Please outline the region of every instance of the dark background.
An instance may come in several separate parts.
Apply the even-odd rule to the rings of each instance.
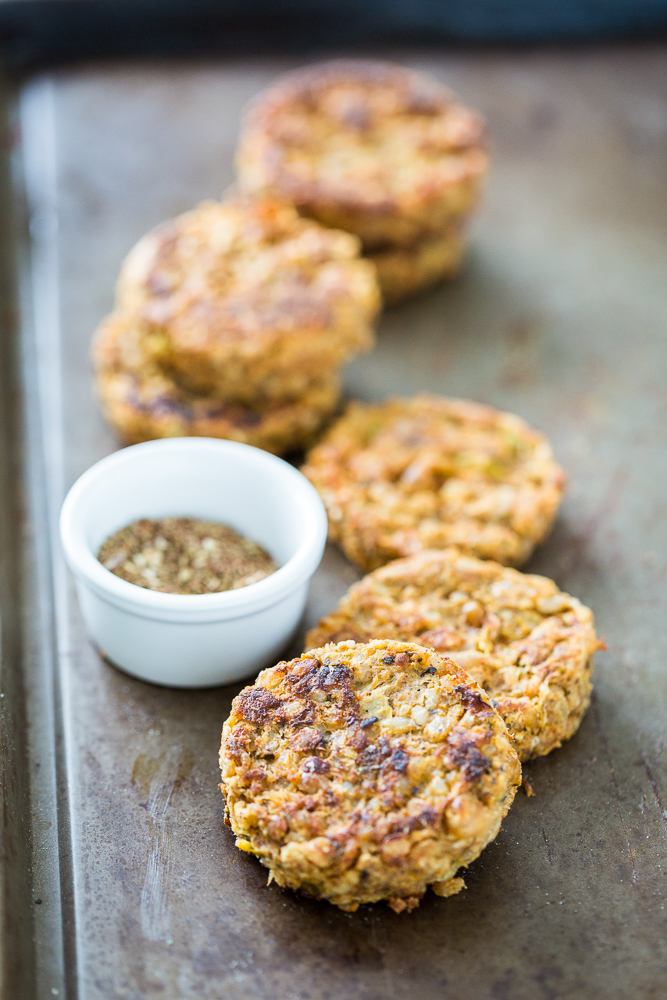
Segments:
[[[344,47],[350,49],[401,44],[474,44],[505,43],[522,44],[651,39],[667,37],[667,0],[0,0],[0,60],[11,70],[24,71],[59,62],[91,58],[127,56],[253,55],[276,51],[285,53]]]

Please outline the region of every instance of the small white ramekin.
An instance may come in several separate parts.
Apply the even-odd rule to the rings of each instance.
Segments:
[[[134,676],[158,684],[179,687],[206,687],[237,681],[276,661],[294,633],[304,610],[308,583],[321,560],[327,533],[326,513],[317,492],[301,473],[272,454],[240,443],[204,438],[178,438],[150,442],[126,448],[96,463],[76,481],[66,497],[60,517],[60,535],[66,561],[74,575],[83,619],[93,643],[115,664]],[[160,518],[168,516],[187,516],[224,523],[266,547],[280,567],[273,575],[239,590],[203,595],[172,595],[144,589],[118,578],[95,558],[105,538],[140,518]]]

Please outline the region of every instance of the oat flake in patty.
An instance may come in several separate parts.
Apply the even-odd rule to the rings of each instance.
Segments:
[[[160,519],[141,519],[118,531],[104,542],[98,554],[99,561],[114,574],[132,584],[160,592],[186,595],[216,593],[240,588],[259,581],[275,572],[279,568],[262,546],[238,533],[227,525],[185,517]]]

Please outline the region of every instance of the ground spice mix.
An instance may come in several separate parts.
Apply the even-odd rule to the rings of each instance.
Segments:
[[[257,543],[243,536],[227,525],[185,517],[159,519],[141,519],[118,531],[104,542],[98,554],[99,561],[114,574],[130,583],[159,592],[190,595],[222,592],[248,586],[274,573],[279,568],[267,551]]]

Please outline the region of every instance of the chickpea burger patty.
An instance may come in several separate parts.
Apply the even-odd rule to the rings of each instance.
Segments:
[[[398,912],[416,907],[428,886],[445,897],[464,887],[456,871],[471,862],[497,834],[520,781],[520,765],[503,721],[479,686],[459,667],[441,654],[414,643],[380,640],[362,644],[347,641],[312,650],[301,657],[266,670],[234,700],[230,717],[224,724],[220,757],[226,818],[240,849],[255,854],[279,884],[329,901],[348,911],[362,904],[385,900]]]
[[[488,166],[482,117],[459,102],[453,93],[433,79],[399,65],[373,60],[337,60],[318,64],[283,75],[253,102],[246,117],[237,156],[238,179],[244,190],[281,196],[293,202],[301,213],[324,223],[359,235],[366,251],[390,246],[408,246],[468,215],[477,202],[480,184]]]
[[[524,563],[552,526],[564,488],[565,474],[555,461],[549,441],[516,416],[477,403],[420,394],[408,399],[393,398],[378,404],[353,403],[309,454],[302,470],[318,490],[328,511],[330,536],[361,569],[369,571],[393,559],[423,550],[456,546],[476,556],[511,565]]]
[[[93,344],[93,356],[97,394],[105,416],[126,445],[159,438],[181,436],[206,436],[234,440],[280,454],[308,446],[337,407],[340,393],[340,378],[336,372],[311,385],[300,399],[261,405],[247,405],[199,395],[185,390],[168,370],[163,369],[159,362],[161,347],[160,338],[151,336],[131,314],[113,313],[99,328]]]
[[[590,702],[593,654],[601,645],[596,634],[592,612],[575,598],[560,591],[553,581],[466,556],[454,550],[428,551],[387,564],[353,585],[334,611],[325,617],[306,637],[306,649],[347,639],[365,642],[373,638],[417,642],[449,656],[484,688],[506,723],[515,748],[522,760],[547,754],[575,733]]]
[[[300,398],[314,384],[320,383],[355,355],[374,346],[373,324],[381,303],[373,265],[359,257],[359,239],[299,217],[293,206],[271,198],[238,197],[222,202],[204,202],[191,211],[161,225],[141,239],[126,258],[117,283],[116,309],[132,318],[154,342],[162,369],[174,376],[186,391],[240,405],[279,403]]]

